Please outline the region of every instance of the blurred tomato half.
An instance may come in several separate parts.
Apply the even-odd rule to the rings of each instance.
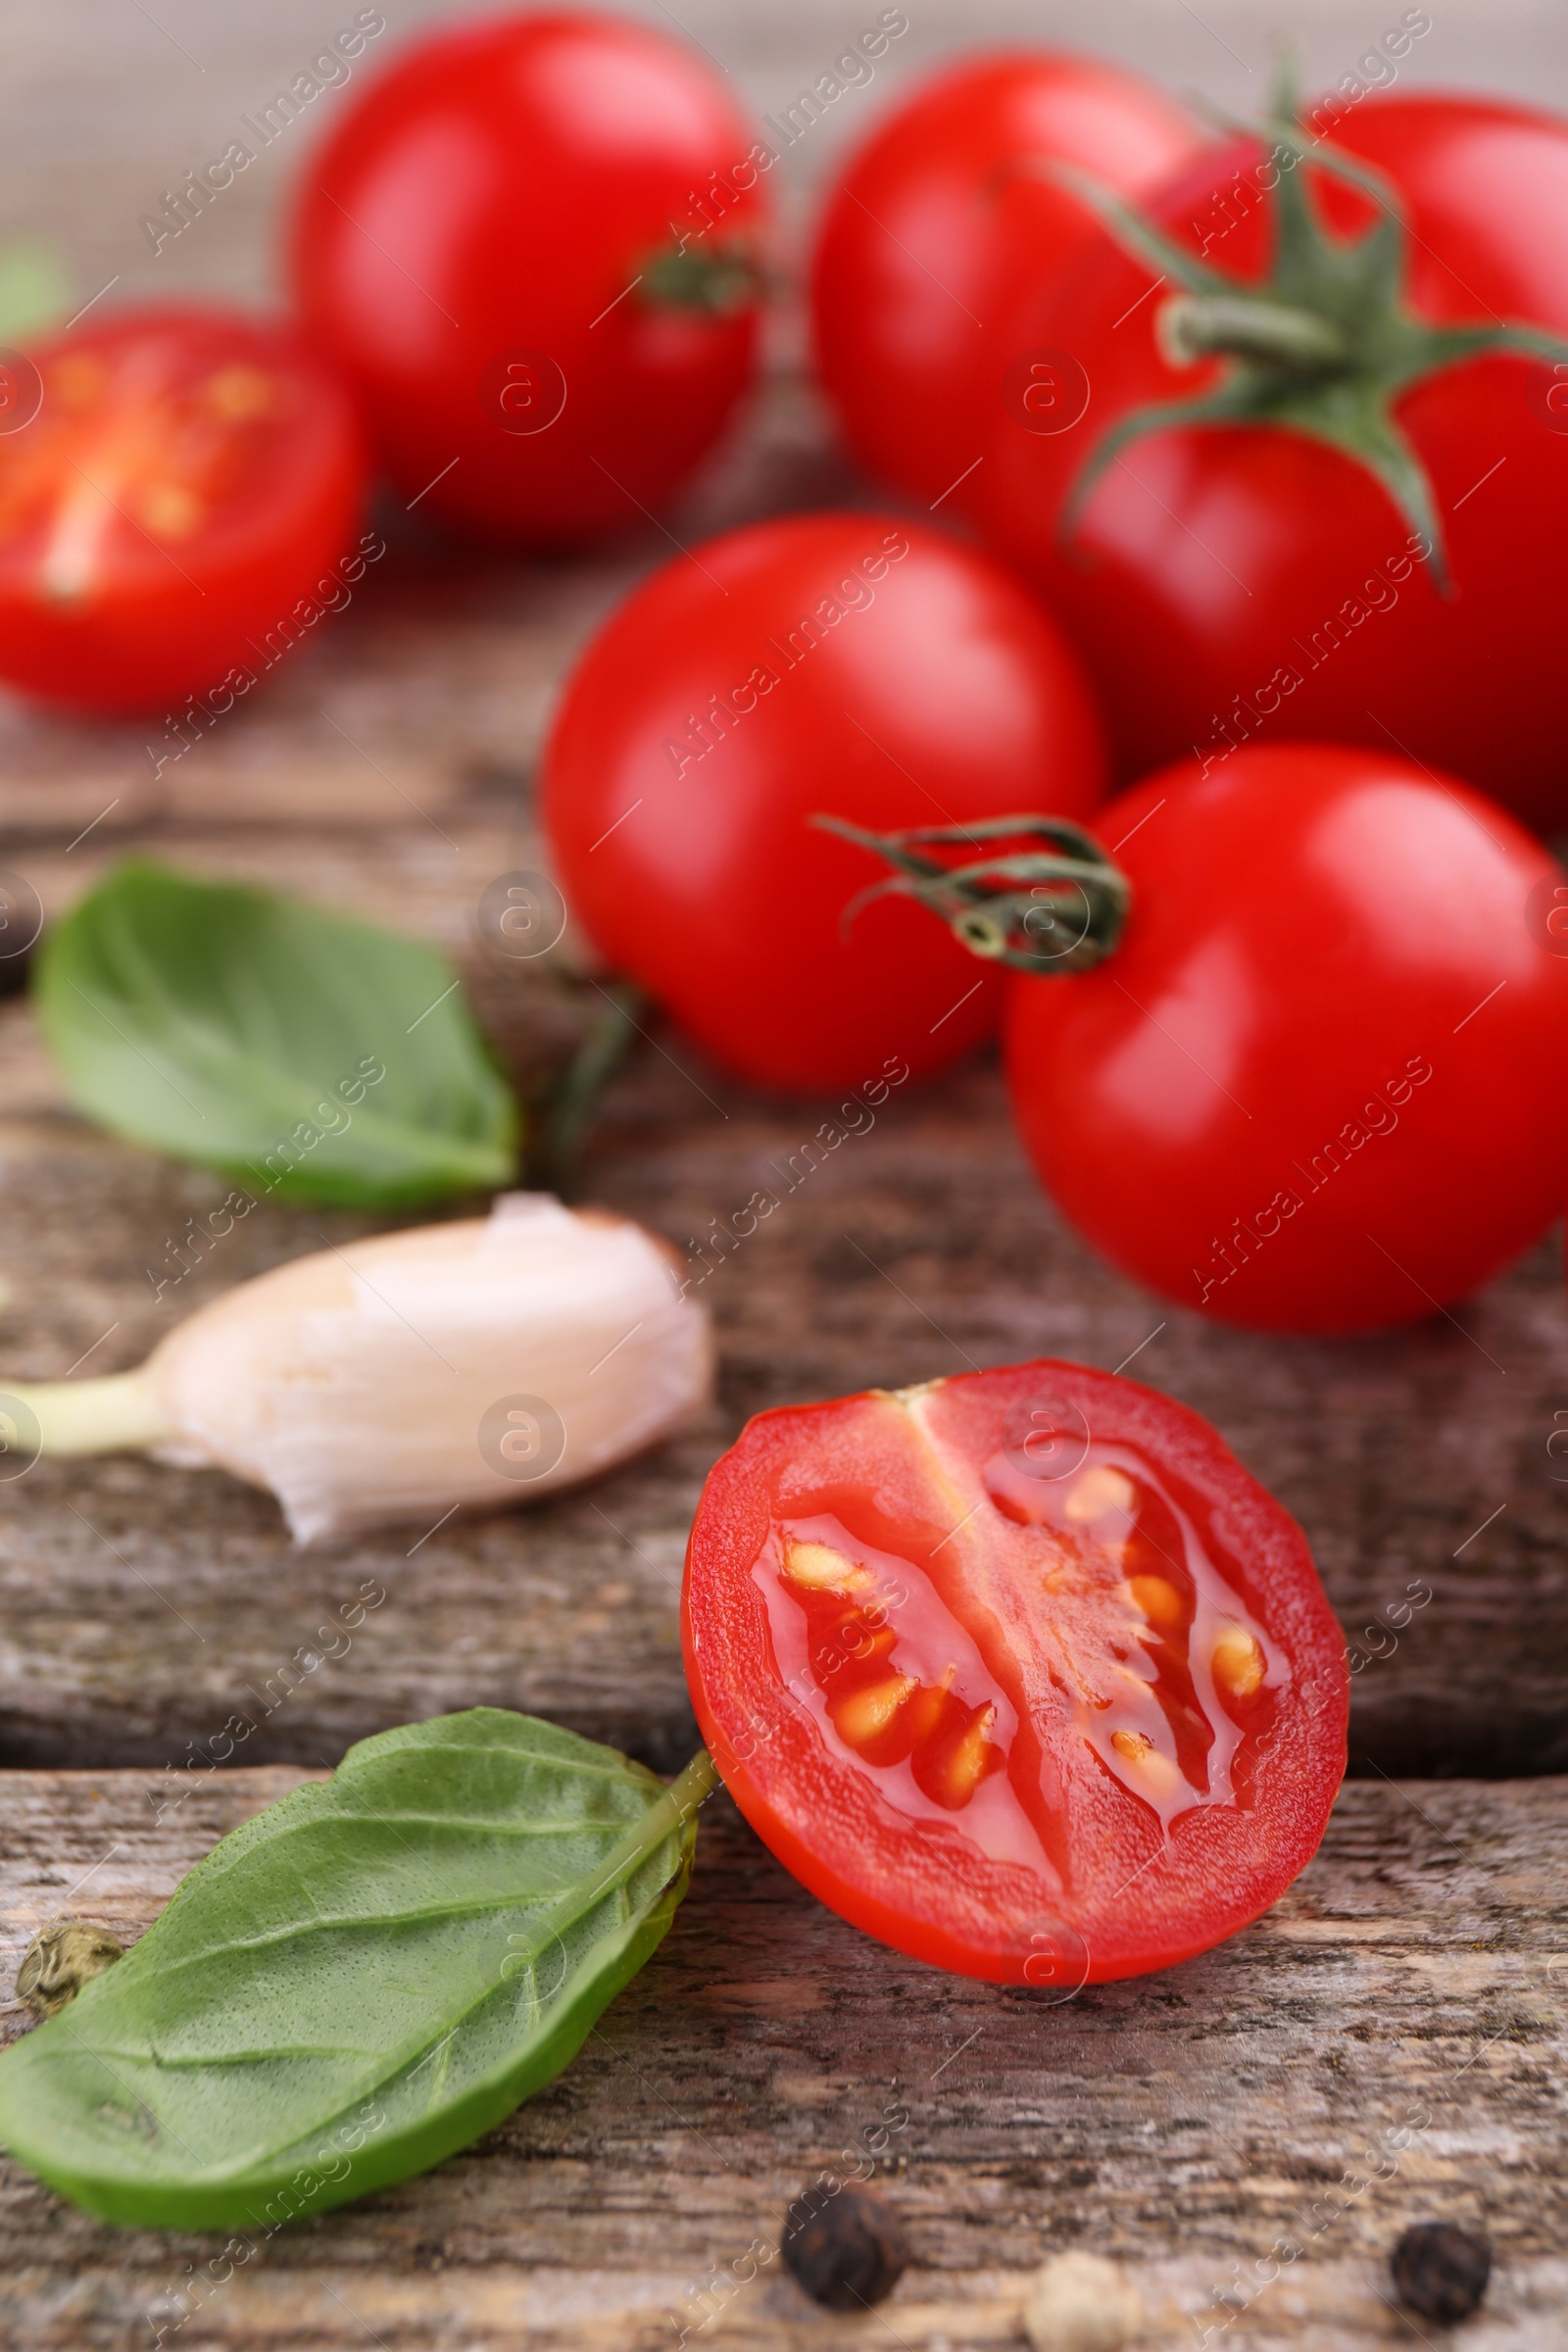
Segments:
[[[267,638],[292,623],[332,566],[350,554],[368,478],[353,403],[328,369],[290,333],[228,311],[171,307],[109,317],[7,363],[0,433],[0,678],[40,699],[95,712],[148,711],[220,689],[232,666],[251,674],[268,663]]]

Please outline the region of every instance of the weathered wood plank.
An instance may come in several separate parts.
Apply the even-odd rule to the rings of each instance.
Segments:
[[[677,1644],[677,1587],[686,1532],[706,1467],[753,1409],[1051,1352],[1128,1369],[1204,1411],[1308,1529],[1333,1600],[1352,1635],[1377,1625],[1354,1689],[1354,1751],[1390,1771],[1528,1772],[1568,1766],[1568,1615],[1563,1606],[1564,1470],[1546,1447],[1568,1403],[1568,1324],[1555,1250],[1545,1246],[1449,1320],[1340,1343],[1279,1342],[1229,1331],[1155,1301],[1103,1267],[1056,1220],[1021,1162],[994,1073],[976,1069],[886,1104],[875,1128],[800,1175],[823,1106],[765,1101],[733,1088],[667,1037],[692,1083],[652,1050],[618,1085],[588,1173],[589,1190],[686,1245],[770,1185],[781,1205],[702,1286],[718,1321],[723,1363],[718,1408],[700,1431],[597,1485],[514,1516],[386,1532],[313,1554],[291,1549],[272,1502],[215,1474],[173,1472],[130,1458],[38,1467],[0,1493],[0,1759],[14,1763],[173,1764],[241,1720],[234,1759],[332,1764],[350,1739],[411,1716],[479,1701],[540,1708],[673,1768],[692,1739]],[[147,1269],[168,1272],[172,1245],[227,1188],[112,1143],[59,1114],[21,1007],[0,1012],[0,1087],[13,1072],[16,1112],[0,1130],[0,1262],[13,1288],[0,1324],[0,1379],[59,1376],[89,1349],[93,1371],[135,1361],[185,1305],[246,1273],[357,1228],[351,1220],[258,1207],[188,1280],[155,1299]],[[301,1666],[323,1615],[369,1581],[385,1592],[348,1654],[318,1669]],[[1411,1590],[1431,1595],[1396,1633],[1387,1617]]]
[[[1388,2245],[1407,2220],[1440,2215],[1485,2226],[1498,2256],[1487,2316],[1465,2333],[1482,2352],[1556,2352],[1568,2277],[1562,2251],[1568,1782],[1347,1786],[1319,1856],[1273,1913],[1216,1952],[1158,1977],[1089,1990],[1058,2006],[928,1971],[859,1936],[794,1885],[719,1798],[704,1826],[693,1890],[660,1955],[611,2010],[568,2074],[479,2145],[420,2180],[271,2237],[205,2297],[188,2287],[219,2240],[113,2230],[74,2212],[16,2170],[0,2171],[0,2258],[17,2352],[108,2352],[154,2339],[257,2352],[274,2345],[520,2346],[646,2352],[677,2341],[670,2310],[718,2346],[1012,2344],[1020,2275],[1049,2251],[1079,2243],[1127,2261],[1151,2308],[1152,2343],[1226,2340],[1326,2351],[1418,2340],[1384,2301]],[[146,1923],[216,1836],[299,1777],[285,1769],[221,1774],[155,1820],[156,1775],[0,1775],[0,1812],[12,1826],[0,1874],[0,1984],[39,1921],[63,1909],[125,1932]],[[786,2199],[880,2126],[888,2132],[881,2182],[908,2222],[917,2261],[879,2320],[848,2324],[810,2313],[775,2261],[739,2288],[732,2269],[755,2239],[771,2246]],[[1300,2248],[1271,2281],[1277,2239]]]

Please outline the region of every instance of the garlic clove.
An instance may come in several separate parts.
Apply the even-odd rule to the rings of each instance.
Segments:
[[[674,1251],[636,1224],[604,1210],[570,1210],[546,1194],[502,1196],[488,1217],[373,1237],[285,1263],[208,1303],[168,1336],[139,1370],[86,1382],[20,1386],[0,1396],[0,1425],[6,1449],[23,1457],[140,1447],[167,1461],[219,1467],[276,1494],[297,1541],[310,1542],[376,1522],[523,1502],[606,1469],[692,1420],[711,1394],[713,1347],[706,1310],[684,1295]]]
[[[710,1392],[713,1349],[705,1309],[680,1295],[671,1251],[635,1223],[599,1210],[573,1211],[547,1195],[502,1196],[489,1217],[373,1237],[281,1265],[201,1308],[160,1345],[144,1368],[144,1385],[172,1434],[159,1453],[216,1464],[277,1494],[296,1540],[308,1543],[379,1521],[440,1513],[456,1503],[492,1507],[527,1501],[609,1467],[692,1419]]]

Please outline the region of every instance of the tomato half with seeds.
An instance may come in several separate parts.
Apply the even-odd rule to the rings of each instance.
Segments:
[[[1158,1970],[1208,1948],[1268,1909],[1317,1849],[1346,1764],[1348,1679],[1344,1642],[1300,1530],[1197,1414],[1142,1386],[1084,1366],[1047,1360],[759,1415],[710,1473],[691,1534],[682,1602],[687,1674],[701,1728],[731,1795],[772,1851],[831,1908],[898,1950],[956,1972],[1066,1998],[1082,1984]]]
[[[295,336],[265,322],[215,309],[172,308],[114,315],[36,350],[6,377],[23,422],[0,434],[0,677],[32,696],[94,712],[153,711],[225,686],[231,666],[257,671],[257,647],[351,548],[368,477],[360,428],[344,387]]]

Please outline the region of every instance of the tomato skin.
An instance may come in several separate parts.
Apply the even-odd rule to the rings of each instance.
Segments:
[[[851,449],[866,471],[927,502],[940,497],[982,453],[997,391],[986,333],[1027,286],[1054,282],[1095,234],[1093,216],[1067,188],[1014,169],[1026,157],[1079,166],[1123,195],[1139,195],[1190,158],[1200,140],[1185,113],[1154,86],[1100,61],[1044,51],[1019,51],[964,61],[927,82],[858,149],[827,202],[813,254],[811,298],[819,371]]]
[[[881,900],[846,928],[845,909],[875,875],[864,853],[809,824],[822,811],[876,829],[960,822],[1036,806],[1082,818],[1098,800],[1102,769],[1099,723],[1073,661],[1048,618],[997,564],[935,530],[876,514],[832,512],[749,525],[669,562],[626,599],[570,677],[545,755],[541,797],[567,903],[609,961],[640,982],[728,1068],[760,1083],[805,1089],[871,1080],[895,1060],[916,1076],[957,1055],[996,1026],[1001,983],[915,906]]]
[[[1065,287],[1021,302],[1001,335],[996,361],[1036,344],[1069,347],[1092,381],[1088,413],[1060,437],[1032,435],[1001,416],[974,489],[980,529],[1054,605],[1107,697],[1124,777],[1190,753],[1223,755],[1229,740],[1288,734],[1365,743],[1457,772],[1543,828],[1568,821],[1561,762],[1560,652],[1568,622],[1568,585],[1550,553],[1568,529],[1568,436],[1547,407],[1551,369],[1522,357],[1491,357],[1455,367],[1411,387],[1395,408],[1434,485],[1456,592],[1443,596],[1427,560],[1410,561],[1409,526],[1371,477],[1348,458],[1289,431],[1209,427],[1161,432],[1133,442],[1092,491],[1070,548],[1056,539],[1063,499],[1100,435],[1133,408],[1201,391],[1213,371],[1167,367],[1154,342],[1159,297],[1138,304],[1153,275],[1102,235]],[[1400,190],[1415,235],[1407,292],[1417,315],[1441,322],[1523,319],[1568,335],[1568,122],[1487,98],[1368,98],[1334,132],[1334,144],[1385,174]],[[1268,208],[1233,197],[1261,151],[1234,142],[1172,182],[1150,209],[1176,237],[1244,281],[1260,275],[1270,233]],[[1365,227],[1368,209],[1309,172],[1308,184],[1335,225]]]
[[[642,524],[714,441],[752,374],[757,306],[723,317],[648,304],[630,284],[653,255],[672,249],[671,224],[689,228],[700,253],[754,234],[766,218],[754,133],[701,57],[653,29],[609,17],[564,12],[510,16],[414,42],[345,114],[309,165],[291,232],[294,285],[311,329],[361,391],[379,459],[402,496],[466,532],[510,546],[563,547]],[[564,406],[543,429],[521,433],[502,419],[507,354],[543,354],[564,380]],[[555,404],[560,381],[539,370],[519,380],[544,409]],[[725,181],[710,238],[697,204],[716,172]]]
[[[1348,1680],[1344,1642],[1299,1529],[1196,1413],[1139,1385],[1084,1366],[1047,1361],[975,1373],[896,1395],[880,1392],[758,1415],[710,1475],[691,1533],[683,1592],[683,1649],[697,1720],[732,1797],[770,1849],[814,1893],[858,1927],[904,1953],[957,1973],[1052,1993],[1169,1966],[1220,1941],[1269,1907],[1316,1850],[1345,1767]],[[1151,1464],[1224,1575],[1232,1603],[1257,1623],[1279,1688],[1236,1747],[1238,1800],[1178,1806],[1167,1825],[1090,1750],[1054,1630],[1031,1615],[1030,1540],[992,1507],[980,1467],[1044,1394],[1057,1424]],[[786,1682],[767,1587],[770,1533],[829,1498],[858,1555],[884,1549],[912,1563],[888,1618],[899,1633],[938,1588],[960,1645],[970,1639],[1015,1725],[1004,1770],[1004,1793],[1043,1827],[1048,1871],[991,1854],[969,1810],[912,1809],[906,1784],[830,1740],[805,1675]]]
[[[257,650],[352,548],[368,477],[362,434],[346,391],[315,354],[281,326],[217,308],[174,306],[111,314],[32,352],[43,399],[34,420],[0,440],[0,677],[31,697],[95,713],[149,713],[226,689],[231,667],[253,679],[269,659]],[[205,388],[261,384],[271,408],[252,417],[227,417],[204,405]],[[166,528],[171,500],[177,528]]]
[[[1095,970],[1060,980],[1017,976],[1004,1025],[1014,1111],[1042,1181],[1074,1225],[1124,1271],[1184,1306],[1253,1328],[1309,1333],[1359,1331],[1423,1316],[1483,1283],[1548,1227],[1568,1195],[1568,1100],[1544,1076],[1568,1061],[1568,966],[1532,904],[1563,879],[1547,852],[1494,803],[1396,758],[1340,746],[1248,746],[1203,778],[1194,761],[1160,772],[1105,808],[1096,829],[1132,882],[1132,909],[1118,950]]]

